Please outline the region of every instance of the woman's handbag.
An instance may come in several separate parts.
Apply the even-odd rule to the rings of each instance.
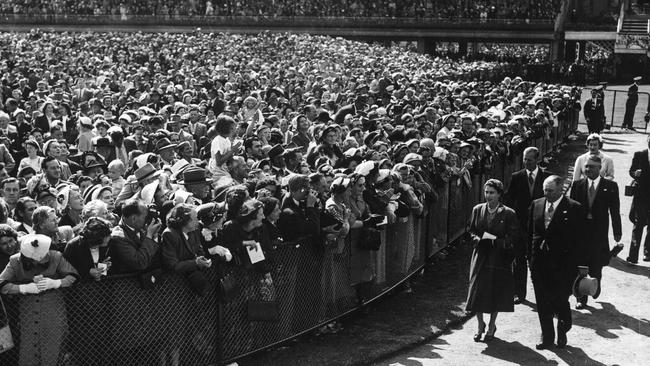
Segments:
[[[638,184],[636,180],[633,180],[630,184],[625,186],[625,196],[632,197],[635,195],[637,187]]]
[[[15,346],[9,325],[8,316],[4,304],[0,298],[0,304],[2,304],[2,311],[3,315],[2,319],[3,321],[0,325],[0,353],[6,352],[11,349]]]
[[[227,273],[221,268],[221,275],[217,287],[218,297],[220,302],[225,303],[229,302],[236,298],[240,291],[239,284],[235,277],[233,273]]]
[[[280,316],[279,313],[279,307],[277,301],[273,300],[274,296],[274,288],[272,284],[262,283],[260,290],[262,300],[248,300],[247,305],[247,316],[249,321],[256,321],[267,322],[278,321]]]
[[[363,249],[376,251],[380,249],[381,245],[381,233],[378,229],[370,227],[363,227],[362,230],[359,242],[359,246]]]

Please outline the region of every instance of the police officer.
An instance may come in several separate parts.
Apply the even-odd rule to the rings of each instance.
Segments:
[[[641,80],[642,76],[638,76],[633,79],[635,81],[628,87],[628,98],[626,102],[626,108],[622,128],[631,130],[636,131],[633,126],[635,109],[638,103],[638,87],[637,82]]]

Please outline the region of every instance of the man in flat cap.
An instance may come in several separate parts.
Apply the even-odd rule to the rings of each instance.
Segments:
[[[637,82],[641,80],[641,76],[638,76],[633,79],[635,81],[628,87],[628,98],[626,102],[626,108],[623,123],[621,127],[624,129],[628,130],[636,131],[633,126],[634,122],[634,117],[635,109],[638,103],[638,86]]]

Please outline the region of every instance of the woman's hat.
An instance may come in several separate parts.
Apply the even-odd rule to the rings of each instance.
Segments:
[[[35,192],[35,199],[36,201],[40,201],[50,196],[54,198],[56,198],[57,194],[56,190],[48,185],[49,186],[43,186],[41,187],[37,186]]]
[[[59,211],[63,211],[67,206],[68,205],[71,188],[68,184],[58,191],[60,192],[56,196],[59,207]]]
[[[196,208],[197,212],[197,218],[204,226],[208,226],[220,220],[225,216],[226,212],[226,204],[222,202],[223,203],[219,203],[211,202],[213,203],[202,204]]]
[[[584,296],[591,296],[593,297],[597,294],[599,285],[598,283],[598,279],[594,278],[588,276],[589,267],[585,266],[578,266],[579,272],[578,276],[576,278],[572,287],[573,291],[573,295],[577,298]]]
[[[239,211],[239,217],[245,217],[250,215],[255,212],[261,208],[263,208],[263,203],[255,199],[249,199],[243,203]]]
[[[28,258],[32,259],[36,261],[41,261],[48,254],[51,244],[51,238],[45,235],[39,234],[28,234],[19,238],[20,244],[20,253],[24,256]]]

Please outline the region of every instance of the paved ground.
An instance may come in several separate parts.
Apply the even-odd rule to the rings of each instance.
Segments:
[[[616,257],[603,271],[602,293],[599,299],[590,301],[591,308],[584,310],[573,310],[574,328],[568,333],[569,345],[565,350],[552,350],[538,351],[533,347],[539,340],[539,325],[536,313],[532,288],[529,283],[528,303],[516,306],[514,313],[503,313],[497,322],[498,328],[495,341],[490,343],[476,343],[471,339],[477,327],[474,319],[427,343],[375,364],[396,366],[439,365],[650,365],[650,302],[650,269],[648,261],[635,266],[629,265]],[[633,152],[645,147],[646,135],[620,132],[615,129],[612,134],[606,134],[604,151],[615,159],[616,180],[621,188],[630,182],[628,172]],[[618,257],[626,259],[631,235],[631,224],[627,218],[632,198],[621,196],[621,211],[623,226],[623,242],[627,247]],[[573,297],[570,304],[576,304]]]

